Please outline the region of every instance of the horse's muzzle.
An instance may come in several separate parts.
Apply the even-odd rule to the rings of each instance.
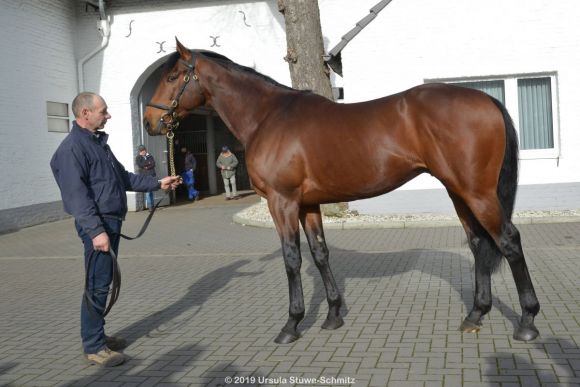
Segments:
[[[149,135],[154,136],[164,134],[163,129],[165,127],[160,121],[158,124],[155,128],[151,126],[150,122],[146,117],[143,121],[143,125],[145,129]]]

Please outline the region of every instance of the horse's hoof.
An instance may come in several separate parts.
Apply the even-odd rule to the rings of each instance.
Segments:
[[[280,344],[289,344],[299,339],[300,336],[296,334],[292,334],[284,331],[281,331],[274,341],[275,343]]]
[[[526,327],[522,327],[520,324],[515,330],[513,336],[514,339],[520,341],[531,341],[537,338],[539,334],[539,332],[537,328],[533,325]]]
[[[479,332],[481,328],[481,324],[479,323],[475,323],[469,320],[465,319],[462,323],[459,329],[461,332],[468,333],[477,333]]]
[[[321,327],[322,329],[333,330],[337,329],[343,326],[344,324],[342,317],[338,316],[340,317],[328,318],[327,318]]]

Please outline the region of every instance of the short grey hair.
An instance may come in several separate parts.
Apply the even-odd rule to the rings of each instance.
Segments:
[[[81,113],[82,109],[86,108],[90,110],[94,109],[94,100],[98,95],[94,93],[90,92],[82,92],[77,95],[74,99],[72,103],[72,111],[75,117],[75,118],[79,118]]]

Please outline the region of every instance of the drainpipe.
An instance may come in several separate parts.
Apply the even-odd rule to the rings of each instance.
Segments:
[[[84,91],[84,73],[83,69],[86,62],[93,57],[98,53],[104,49],[108,45],[110,34],[110,24],[105,12],[104,0],[99,0],[98,6],[99,8],[100,19],[97,25],[98,30],[102,37],[101,44],[93,50],[87,54],[77,62],[78,89],[79,93]]]

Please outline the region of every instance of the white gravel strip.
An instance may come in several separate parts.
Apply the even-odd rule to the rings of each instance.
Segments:
[[[433,227],[446,226],[459,226],[460,223],[456,215],[434,214],[427,213],[413,214],[362,215],[354,213],[348,213],[343,217],[331,217],[323,216],[323,223],[327,228],[346,229],[387,228]],[[539,210],[519,211],[514,213],[513,220],[514,224],[580,222],[580,208],[572,210]],[[234,222],[244,225],[260,227],[274,227],[272,219],[265,202],[259,202],[239,212],[233,216]]]

